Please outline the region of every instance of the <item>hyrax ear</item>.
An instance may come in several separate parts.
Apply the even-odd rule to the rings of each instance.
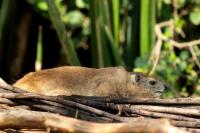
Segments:
[[[140,75],[136,74],[138,73],[134,73],[132,74],[131,75],[131,81],[133,84],[137,84],[140,80]]]

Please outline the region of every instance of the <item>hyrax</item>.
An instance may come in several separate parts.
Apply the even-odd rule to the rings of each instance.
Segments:
[[[53,96],[60,95],[73,95],[96,96],[108,96],[129,97],[159,97],[166,88],[165,84],[158,80],[144,75],[140,73],[127,72],[124,68],[120,67],[116,67],[100,68],[100,69],[80,67],[68,66],[63,67],[59,67],[50,69],[43,70],[36,72],[32,72],[26,75],[15,83],[14,86],[24,89],[31,92],[47,95]]]

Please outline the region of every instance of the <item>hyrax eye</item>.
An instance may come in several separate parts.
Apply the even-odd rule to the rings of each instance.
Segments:
[[[151,85],[155,85],[156,83],[156,81],[154,80],[150,80],[149,83]]]

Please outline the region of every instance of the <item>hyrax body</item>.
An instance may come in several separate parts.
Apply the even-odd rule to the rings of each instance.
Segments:
[[[92,68],[79,67],[69,66],[59,67],[51,69],[42,70],[37,72],[32,72],[26,75],[15,83],[14,86],[24,89],[28,91],[41,94],[54,96],[59,95],[73,95],[96,96],[110,96],[131,97],[156,97],[161,95],[161,94],[166,88],[164,83],[160,81],[144,75],[140,73],[127,72],[124,68],[120,67],[112,67],[96,69]]]

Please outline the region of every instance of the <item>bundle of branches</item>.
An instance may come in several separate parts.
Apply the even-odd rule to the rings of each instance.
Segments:
[[[138,99],[134,98],[129,99],[125,98],[97,97],[75,96],[48,96],[31,93],[12,86],[0,80],[0,129],[5,129],[9,128],[20,129],[26,128],[31,129],[45,129],[47,128],[56,131],[56,130],[64,132],[125,132],[136,132],[140,131],[145,132],[149,131],[156,132],[168,132],[173,130],[175,132],[182,132],[186,131],[199,132],[200,124],[200,99],[196,98],[163,99],[149,99],[142,98]],[[91,122],[79,121],[65,116],[67,116],[89,121]],[[169,123],[162,120],[156,120],[156,118],[164,118],[169,120]],[[119,124],[107,124],[107,122],[116,122]],[[184,131],[174,127],[175,126],[185,130]],[[93,122],[101,122],[101,124],[95,123]],[[90,126],[95,126],[92,130]],[[119,122],[129,122],[127,123],[121,123]]]

